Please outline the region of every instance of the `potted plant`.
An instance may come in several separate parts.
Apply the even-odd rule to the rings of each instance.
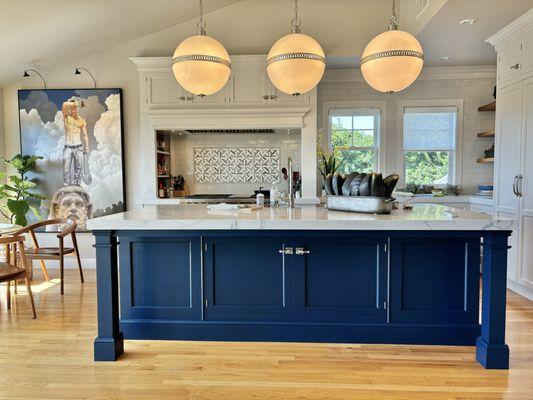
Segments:
[[[4,200],[0,206],[0,213],[9,221],[18,225],[27,226],[27,219],[26,214],[31,210],[40,220],[41,216],[38,207],[41,201],[44,197],[34,191],[37,186],[37,183],[27,178],[26,174],[35,169],[37,160],[42,159],[40,156],[31,156],[18,154],[10,159],[1,159],[5,164],[13,169],[18,173],[8,177],[7,183],[0,185],[0,200]],[[6,173],[0,172],[0,179],[5,179]]]
[[[324,181],[325,181],[327,175],[336,173],[335,172],[339,169],[343,162],[344,161],[339,162],[335,156],[331,153],[327,158],[323,152],[322,157],[319,161],[318,168],[322,176]]]

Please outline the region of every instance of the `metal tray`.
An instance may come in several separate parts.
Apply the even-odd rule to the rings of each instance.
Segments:
[[[330,210],[364,213],[375,214],[391,214],[394,199],[390,197],[355,196],[340,196],[328,195],[326,198],[326,208]]]

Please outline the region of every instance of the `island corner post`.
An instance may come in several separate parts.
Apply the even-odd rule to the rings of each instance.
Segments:
[[[98,335],[94,343],[94,361],[116,361],[124,351],[123,339],[204,340],[301,341],[320,342],[476,345],[476,359],[485,369],[509,369],[509,350],[505,342],[506,285],[508,239],[510,230],[451,231],[319,231],[270,231],[252,232],[248,231],[94,230],[97,260]],[[230,254],[242,241],[251,243],[252,252],[275,249],[278,243],[282,243],[278,256],[283,259],[283,279],[294,280],[295,286],[302,287],[300,268],[315,268],[313,263],[306,267],[295,263],[303,259],[282,252],[288,248],[304,253],[315,249],[315,258],[330,252],[339,245],[363,251],[360,263],[368,263],[374,272],[376,287],[366,294],[376,297],[376,304],[371,307],[353,306],[358,317],[354,318],[331,302],[336,299],[317,289],[321,296],[326,296],[327,307],[316,307],[312,325],[301,315],[283,311],[276,314],[276,307],[245,307],[249,312],[236,315],[226,311],[228,307],[220,306],[217,311],[208,301],[216,301],[209,294],[211,281],[209,268],[215,269],[214,260],[223,267],[240,254]],[[437,321],[429,313],[404,321],[395,316],[398,306],[390,293],[397,266],[396,257],[390,253],[403,244],[412,242],[421,249],[415,251],[426,257],[425,251],[442,250],[445,260],[437,262],[440,274],[463,256],[465,262],[453,270],[464,274],[464,294],[457,295],[464,303],[464,313],[441,313],[449,319]],[[191,289],[188,306],[198,311],[192,319],[182,320],[179,313],[163,323],[145,311],[135,314],[132,302],[132,258],[139,256],[135,263],[146,263],[155,250],[164,259],[178,249],[183,249],[184,253],[175,253],[175,257],[192,260],[191,252],[201,251],[195,264],[199,271],[190,270]],[[483,263],[481,325],[474,318],[479,319],[479,244],[483,245]],[[441,289],[453,291],[459,286],[449,279]],[[456,300],[437,299],[435,304],[442,305]],[[119,237],[121,241],[121,270],[119,274]],[[258,255],[268,264],[274,257]],[[409,263],[410,251],[417,248],[411,245],[405,256]],[[136,265],[137,274],[149,265]],[[121,320],[119,304],[128,318]],[[462,251],[463,247],[466,253],[453,256],[447,253]],[[425,283],[413,275],[413,282],[420,285]],[[349,272],[339,270],[348,277],[357,277]],[[263,322],[257,310],[265,311]],[[370,275],[365,272],[359,276],[366,280]],[[241,283],[238,289],[250,293]],[[145,277],[143,285],[149,285],[151,281]],[[119,275],[122,283],[119,300]],[[215,256],[214,248],[220,253]]]

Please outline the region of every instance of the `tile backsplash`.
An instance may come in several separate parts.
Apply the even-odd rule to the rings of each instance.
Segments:
[[[197,183],[269,183],[279,183],[281,170],[280,163],[280,148],[211,148],[203,147],[201,148],[194,148],[194,178]]]
[[[292,157],[294,170],[299,172],[300,168],[301,135],[299,131],[275,130],[275,133],[197,133],[171,136],[171,175],[183,175],[186,182],[185,187],[188,194],[218,193],[250,194],[261,186],[268,188],[273,186],[280,190],[287,190],[288,183],[282,174],[281,169],[287,166],[288,156]]]

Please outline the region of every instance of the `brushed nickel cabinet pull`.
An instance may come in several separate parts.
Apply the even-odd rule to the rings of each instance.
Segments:
[[[310,251],[300,247],[297,247],[296,250],[296,255],[301,255],[310,254]]]
[[[279,253],[282,254],[286,255],[290,255],[294,254],[294,249],[291,247],[284,247],[284,248],[279,250]]]
[[[519,63],[515,63],[517,64],[511,66],[511,67],[509,68],[514,69],[516,70],[520,68],[520,64]]]

